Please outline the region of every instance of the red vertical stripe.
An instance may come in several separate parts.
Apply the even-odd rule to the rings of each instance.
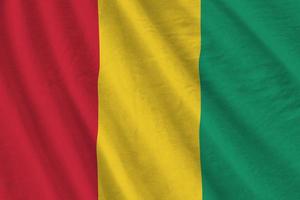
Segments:
[[[98,35],[97,0],[2,0],[0,4],[0,199],[7,200],[20,199],[24,200],[73,199],[88,200],[97,199],[96,135],[97,131],[97,103],[98,53]]]

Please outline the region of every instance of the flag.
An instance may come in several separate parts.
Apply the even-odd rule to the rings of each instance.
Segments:
[[[29,0],[3,0],[0,5],[0,200],[190,200],[296,200],[300,199],[300,54],[300,4],[293,0],[251,1],[219,0],[73,0],[51,0],[47,1]]]

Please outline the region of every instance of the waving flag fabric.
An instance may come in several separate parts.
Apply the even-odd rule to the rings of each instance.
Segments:
[[[224,0],[52,0],[45,1],[32,0],[2,0],[0,7],[0,200],[202,200],[300,200],[300,3],[294,0],[250,1]]]
[[[201,187],[199,151],[199,141],[200,95],[198,66],[199,60],[200,32],[200,3],[193,0],[172,4],[170,0],[156,1],[100,1],[100,65],[99,88],[99,132],[97,145],[98,149],[99,199],[201,199]]]
[[[1,0],[0,5],[0,200],[54,200],[97,199],[97,166],[96,151],[97,121],[97,86],[99,58],[97,6],[97,2],[90,0],[63,1],[59,0],[42,1],[38,0]]]
[[[267,200],[275,199],[279,200],[300,199],[300,103],[300,37],[300,4],[292,0],[283,1],[279,0],[271,1],[254,0],[250,1],[220,0],[204,1],[202,3],[202,48],[200,62],[201,86],[202,97],[201,102],[202,107],[200,129],[200,139],[203,182],[203,199],[237,199],[248,200],[252,199]]]

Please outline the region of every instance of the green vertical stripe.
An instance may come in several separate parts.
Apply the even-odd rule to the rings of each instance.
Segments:
[[[270,1],[256,0],[247,1],[231,0],[202,0],[202,46],[200,64],[202,105],[200,136],[203,185],[203,200],[300,200],[300,195],[300,3],[296,0],[274,0]]]

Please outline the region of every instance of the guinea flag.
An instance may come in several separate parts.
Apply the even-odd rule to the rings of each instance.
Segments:
[[[300,200],[300,4],[295,0],[255,0],[249,1],[225,0],[9,0],[1,0],[0,5],[0,200],[224,200]]]

